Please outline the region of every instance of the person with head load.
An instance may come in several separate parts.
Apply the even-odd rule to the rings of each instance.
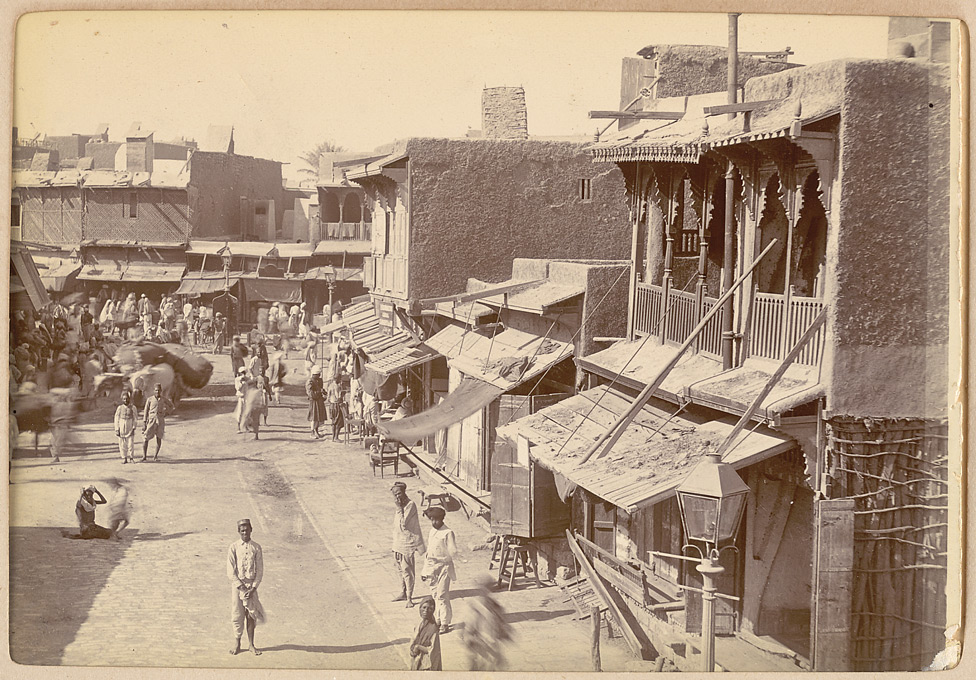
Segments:
[[[393,538],[392,549],[401,579],[401,591],[392,601],[406,601],[406,606],[411,608],[415,605],[413,597],[416,571],[415,552],[425,552],[425,547],[416,504],[407,497],[406,484],[398,481],[393,484],[391,491],[394,499],[395,509],[393,520]]]
[[[436,601],[441,634],[449,632],[452,616],[452,609],[450,599],[450,584],[456,577],[454,558],[458,551],[454,532],[443,523],[447,512],[443,508],[434,506],[424,511],[424,515],[430,519],[431,527],[427,541],[427,550],[421,578],[429,583],[432,596]]]
[[[232,586],[231,613],[236,642],[229,652],[233,655],[239,654],[241,637],[246,632],[250,651],[256,655],[262,654],[254,645],[254,636],[257,623],[263,623],[267,618],[258,596],[258,589],[263,577],[263,554],[261,546],[251,539],[252,527],[249,519],[238,520],[238,538],[229,547],[227,561],[227,574]]]
[[[134,455],[134,442],[137,418],[136,408],[131,403],[131,394],[125,390],[122,394],[122,402],[117,408],[114,418],[115,433],[119,441],[119,449],[125,465],[130,461],[135,462]]]
[[[157,460],[164,434],[166,414],[174,408],[172,402],[162,394],[162,386],[159,382],[154,387],[154,393],[146,401],[144,409],[144,424],[143,463],[147,460],[148,447],[150,439],[154,437],[156,441],[156,447],[153,460]]]

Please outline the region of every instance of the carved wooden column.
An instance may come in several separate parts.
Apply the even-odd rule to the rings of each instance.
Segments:
[[[675,174],[674,167],[668,167],[665,183],[666,193],[662,206],[665,210],[664,220],[665,240],[664,269],[662,283],[662,289],[661,322],[658,334],[660,343],[664,342],[666,320],[668,315],[671,289],[673,285],[673,275],[675,204],[674,194],[675,190]],[[679,178],[678,185],[683,184]]]

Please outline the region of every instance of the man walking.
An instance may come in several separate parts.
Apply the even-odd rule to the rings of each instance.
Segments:
[[[393,538],[392,549],[401,579],[401,592],[392,601],[407,601],[406,607],[413,607],[415,603],[413,597],[416,570],[415,552],[424,552],[425,548],[416,505],[406,494],[406,484],[398,481],[391,488],[396,508],[393,519]]]
[[[248,352],[247,348],[239,342],[241,339],[239,335],[235,335],[232,340],[232,344],[230,348],[230,356],[232,364],[232,373],[235,377],[238,373],[240,368],[245,365],[245,357],[247,356]]]
[[[214,339],[214,343],[212,353],[215,354],[221,353],[226,343],[226,322],[221,312],[217,312],[213,323]]]
[[[235,643],[229,654],[235,655],[240,652],[241,635],[246,632],[250,651],[257,656],[262,653],[254,646],[254,636],[256,624],[265,621],[266,617],[258,596],[257,591],[263,577],[263,553],[260,545],[251,539],[252,527],[249,519],[241,519],[238,523],[239,540],[234,541],[229,547],[227,562],[227,574],[232,586],[231,616],[235,634]]]
[[[449,633],[452,616],[452,609],[450,599],[450,582],[456,579],[454,557],[457,553],[456,539],[453,531],[444,524],[446,512],[443,508],[434,506],[427,509],[424,513],[431,521],[431,528],[427,541],[428,545],[422,579],[429,582],[431,594],[435,599],[441,634]]]
[[[157,461],[164,434],[165,424],[165,416],[173,407],[172,401],[162,395],[162,387],[161,383],[155,383],[153,395],[147,399],[144,410],[144,425],[143,462],[146,462],[150,439],[154,437],[156,441],[156,447],[153,460]]]

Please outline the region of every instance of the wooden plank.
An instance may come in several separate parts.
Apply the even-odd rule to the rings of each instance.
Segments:
[[[764,100],[702,107],[705,116],[711,116],[735,113],[744,112],[750,112],[762,106],[778,103],[781,99]]]
[[[465,304],[480,299],[505,293],[509,293],[529,287],[544,283],[548,279],[541,279],[537,280],[517,282],[509,285],[492,287],[485,290],[451,296],[432,298],[420,299],[419,304],[424,307],[431,307],[436,304],[443,303]]]
[[[595,110],[589,112],[588,116],[592,119],[605,119],[610,118],[614,119],[631,120],[643,119],[654,120],[678,120],[685,116],[685,111],[678,112],[646,111],[617,111]]]
[[[602,601],[603,605],[613,612],[615,619],[632,651],[642,659],[646,657],[645,651],[641,642],[606,589],[602,582],[577,543],[572,533],[567,529],[566,534],[570,548],[584,571],[590,584],[598,598]]]

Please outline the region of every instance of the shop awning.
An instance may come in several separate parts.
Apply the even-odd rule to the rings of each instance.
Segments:
[[[377,426],[380,433],[387,437],[398,441],[413,442],[444,429],[479,411],[500,396],[504,390],[486,382],[465,376],[456,389],[449,393],[435,406],[417,415],[394,421],[382,422]]]
[[[37,311],[50,303],[50,299],[29,252],[21,246],[12,245],[10,255],[12,274],[17,278],[19,283],[24,289],[32,305]]]
[[[633,403],[633,398],[606,386],[600,386],[571,397],[498,429],[498,435],[514,440],[523,437],[530,443],[529,453],[538,463],[598,496],[630,512],[667,498],[706,453],[716,451],[731,432],[737,420],[733,415],[715,419],[713,411],[691,406],[676,414],[677,407],[655,398],[643,408],[608,454],[580,463],[595,438],[604,432]],[[722,460],[739,469],[790,450],[797,445],[791,438],[762,426],[741,432]]]
[[[363,350],[369,357],[375,357],[392,349],[417,344],[411,335],[402,330],[398,329],[391,331],[385,326],[381,325],[380,320],[375,314],[372,302],[363,302],[343,309],[341,323],[350,330],[352,343],[357,348]],[[326,328],[338,329],[329,324]]]
[[[39,269],[40,278],[46,289],[52,292],[63,292],[68,282],[73,276],[79,272],[82,266],[80,262],[76,261],[68,261],[62,264],[44,269]]]
[[[128,282],[148,282],[175,283],[180,281],[185,271],[185,264],[176,264],[165,263],[151,264],[140,263],[129,265],[123,272],[121,281]]]
[[[132,282],[148,282],[171,283],[180,282],[186,267],[182,264],[162,263],[151,264],[147,263],[132,264],[119,266],[109,260],[107,263],[89,264],[83,266],[78,276],[78,280],[83,280],[117,282],[121,281]]]
[[[248,302],[264,301],[273,302],[300,303],[302,301],[300,281],[290,279],[244,278],[243,281],[246,298]]]
[[[179,287],[174,294],[186,295],[201,294],[208,294],[222,291],[228,286],[232,287],[238,282],[238,277],[208,278],[204,279],[184,278],[181,282]]]
[[[365,368],[372,370],[384,375],[388,375],[429,362],[440,355],[437,351],[422,343],[415,346],[401,346],[390,349],[372,358],[369,362],[365,364]]]
[[[497,333],[492,338],[492,330],[469,331],[457,326],[449,326],[427,340],[425,344],[449,358],[449,364],[467,375],[490,383],[506,391],[515,387],[537,376],[556,363],[573,355],[573,345],[541,337],[511,328]]]
[[[686,388],[686,394],[693,402],[735,414],[743,414],[755,398],[763,389],[777,369],[779,363],[766,360],[750,358],[739,367],[691,384]],[[789,367],[757,409],[753,419],[776,424],[781,414],[825,395],[824,385],[819,381],[819,367],[794,364]]]

